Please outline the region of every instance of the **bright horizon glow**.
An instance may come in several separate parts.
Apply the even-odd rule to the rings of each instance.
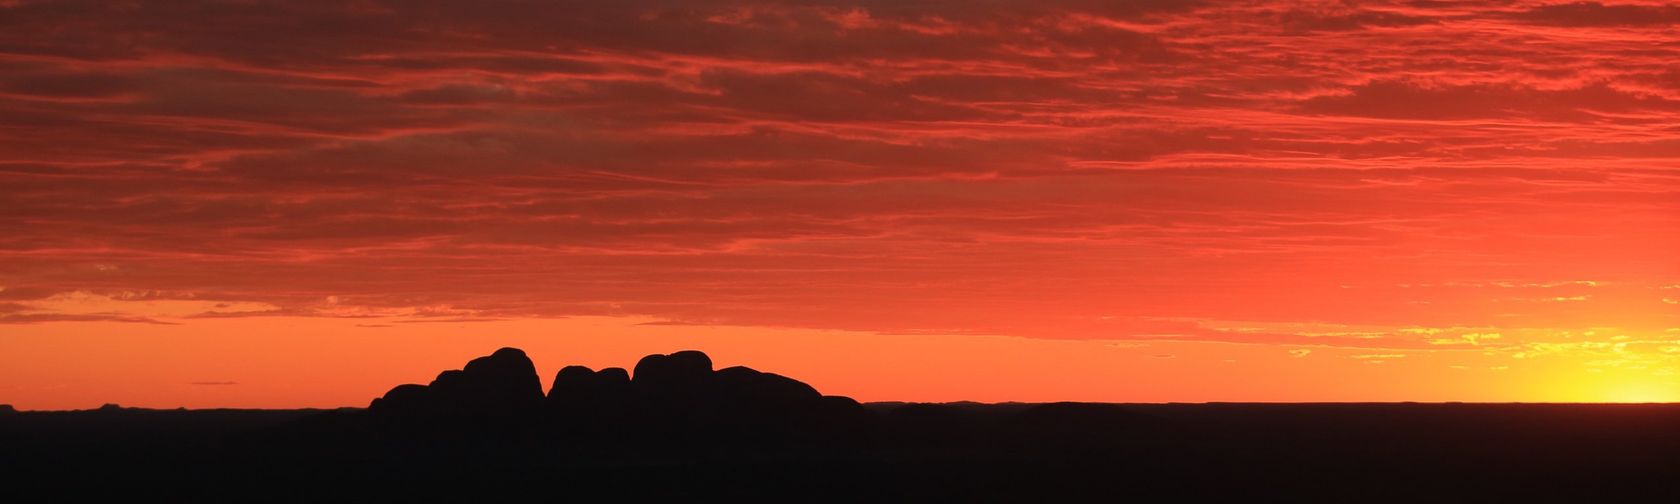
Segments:
[[[1587,367],[1568,355],[1535,356],[1522,366],[1467,366],[1480,351],[1434,349],[1403,354],[1307,345],[1285,347],[1222,342],[1058,340],[966,335],[899,335],[749,327],[662,325],[653,319],[612,317],[441,323],[394,319],[282,318],[193,319],[180,325],[61,323],[20,326],[0,341],[0,353],[10,361],[0,371],[7,399],[20,409],[88,409],[110,402],[132,407],[359,408],[399,383],[424,383],[442,371],[503,346],[521,347],[531,355],[546,386],[562,365],[630,368],[642,355],[696,348],[710,353],[718,367],[745,365],[802,379],[825,392],[872,401],[1310,402],[1671,402],[1680,385],[1674,380]]]
[[[1634,378],[1624,383],[1612,385],[1605,392],[1604,402],[1621,403],[1671,403],[1680,401],[1680,389],[1672,382],[1662,383]]]
[[[53,408],[118,403],[161,406],[350,406],[513,342],[532,351],[542,364],[631,365],[640,354],[695,348],[866,400],[1341,401],[1668,401],[1680,398],[1680,6],[1653,0],[1286,1],[792,2],[773,0],[666,2],[397,2],[0,0],[0,403]]]

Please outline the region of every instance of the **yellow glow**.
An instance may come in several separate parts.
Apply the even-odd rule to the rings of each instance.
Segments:
[[[24,409],[92,408],[107,402],[146,407],[318,407],[361,406],[398,383],[421,383],[503,345],[524,348],[535,360],[546,383],[563,364],[631,367],[642,355],[685,349],[705,350],[719,366],[746,365],[799,378],[826,392],[871,401],[1249,401],[1680,402],[1680,380],[1674,371],[1677,354],[1659,349],[1668,340],[1637,332],[1626,340],[1557,338],[1568,344],[1504,344],[1538,336],[1505,329],[1503,338],[1471,344],[1401,349],[1346,348],[1326,345],[1280,348],[1274,344],[1163,340],[1143,341],[1055,340],[973,335],[912,335],[732,326],[663,325],[648,317],[597,317],[418,323],[404,317],[256,317],[173,319],[174,325],[103,322],[66,322],[14,325],[0,330],[0,401]]]
[[[1611,385],[1605,392],[1604,402],[1627,403],[1663,403],[1680,401],[1680,391],[1674,385],[1670,384],[1643,382],[1632,382]]]

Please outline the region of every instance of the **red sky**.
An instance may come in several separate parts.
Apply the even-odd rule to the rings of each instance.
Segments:
[[[148,2],[0,0],[0,400],[26,408],[91,407],[103,402],[163,406],[358,406],[398,381],[418,381],[507,343],[528,347],[547,374],[568,362],[629,366],[637,355],[692,347],[867,400],[1680,400],[1680,30],[1680,8],[1655,2],[822,2],[437,2]]]

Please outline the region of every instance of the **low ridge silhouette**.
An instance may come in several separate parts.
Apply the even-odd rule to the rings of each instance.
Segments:
[[[646,356],[637,363],[633,375],[620,368],[607,368],[598,372],[583,366],[566,366],[557,373],[545,397],[533,362],[518,348],[502,348],[490,355],[471,360],[463,369],[444,371],[428,385],[399,385],[371,403],[367,412],[383,425],[411,429],[461,429],[471,425],[542,423],[579,431],[634,430],[641,434],[668,434],[703,429],[713,434],[755,437],[790,436],[800,432],[838,427],[838,423],[867,421],[873,415],[854,399],[838,396],[825,396],[809,385],[794,379],[739,366],[716,370],[707,354],[691,350]]]
[[[503,347],[490,355],[470,360],[463,369],[442,371],[429,385],[406,384],[397,386],[380,398],[373,400],[368,409],[371,414],[393,418],[422,418],[445,417],[480,418],[503,418],[530,414],[539,410],[543,403],[542,386],[533,363],[522,350]]]
[[[504,348],[442,373],[429,383],[398,385],[360,410],[156,410],[109,405],[93,410],[36,413],[0,406],[0,474],[16,496],[33,490],[65,500],[146,498],[173,501],[352,501],[359,502],[476,501],[507,498],[558,500],[587,498],[812,501],[1148,501],[1223,500],[1401,502],[1562,501],[1677,501],[1680,493],[1672,478],[1680,472],[1680,405],[1414,404],[1325,404],[871,403],[825,394],[798,380],[741,366],[716,369],[706,354],[692,350],[646,356],[631,369],[565,366],[545,388],[530,357],[518,349]]]

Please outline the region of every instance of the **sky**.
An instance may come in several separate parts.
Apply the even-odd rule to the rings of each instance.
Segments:
[[[25,409],[89,408],[108,402],[154,407],[358,407],[396,383],[419,382],[507,344],[528,349],[546,379],[563,364],[631,367],[639,355],[691,348],[867,401],[1680,401],[1680,74],[1680,7],[1655,2],[1447,1],[1346,2],[1056,1],[177,1],[161,2],[0,0],[0,401]]]

